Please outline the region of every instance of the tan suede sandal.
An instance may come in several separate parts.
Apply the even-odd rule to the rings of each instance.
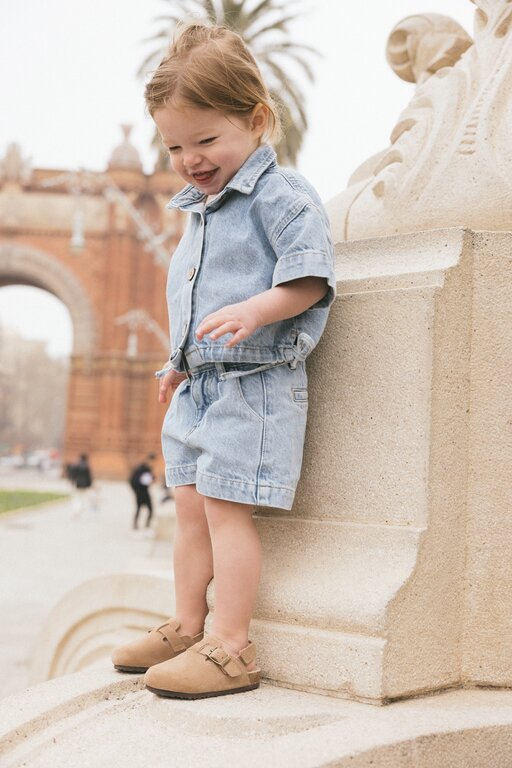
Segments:
[[[145,675],[144,682],[148,690],[158,695],[171,698],[194,699],[224,695],[248,691],[258,688],[261,677],[261,670],[248,671],[247,667],[256,659],[256,649],[252,642],[236,656],[230,654],[223,648],[220,640],[209,634],[177,658],[152,666]]]
[[[136,673],[145,673],[151,666],[174,658],[201,640],[203,636],[202,632],[193,637],[179,634],[180,623],[175,618],[171,618],[164,624],[151,630],[143,637],[114,649],[111,658],[116,669],[123,672]]]

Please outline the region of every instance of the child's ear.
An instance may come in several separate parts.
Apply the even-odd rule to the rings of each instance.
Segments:
[[[269,117],[269,110],[264,104],[258,103],[254,108],[251,114],[251,129],[257,138],[261,137],[267,129]]]

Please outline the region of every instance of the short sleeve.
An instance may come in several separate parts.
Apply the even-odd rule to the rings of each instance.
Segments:
[[[277,258],[277,262],[273,273],[272,287],[300,278],[312,276],[327,278],[328,290],[324,297],[313,308],[329,307],[335,298],[336,282],[334,268],[334,253],[327,216],[322,209],[311,203],[306,203],[297,213],[277,229],[272,244]]]

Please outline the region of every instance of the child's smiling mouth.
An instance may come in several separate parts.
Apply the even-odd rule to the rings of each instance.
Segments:
[[[191,174],[193,178],[197,183],[204,184],[210,182],[213,178],[218,169],[219,168],[208,171],[195,172]]]

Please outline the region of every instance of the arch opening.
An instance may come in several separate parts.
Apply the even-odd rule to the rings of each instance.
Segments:
[[[7,284],[5,277],[0,292],[0,399],[2,406],[0,413],[0,456],[7,457],[2,462],[8,466],[26,466],[43,469],[57,465],[63,448],[66,419],[69,376],[69,360],[72,348],[72,326],[70,314],[64,303],[45,290],[24,284]]]

